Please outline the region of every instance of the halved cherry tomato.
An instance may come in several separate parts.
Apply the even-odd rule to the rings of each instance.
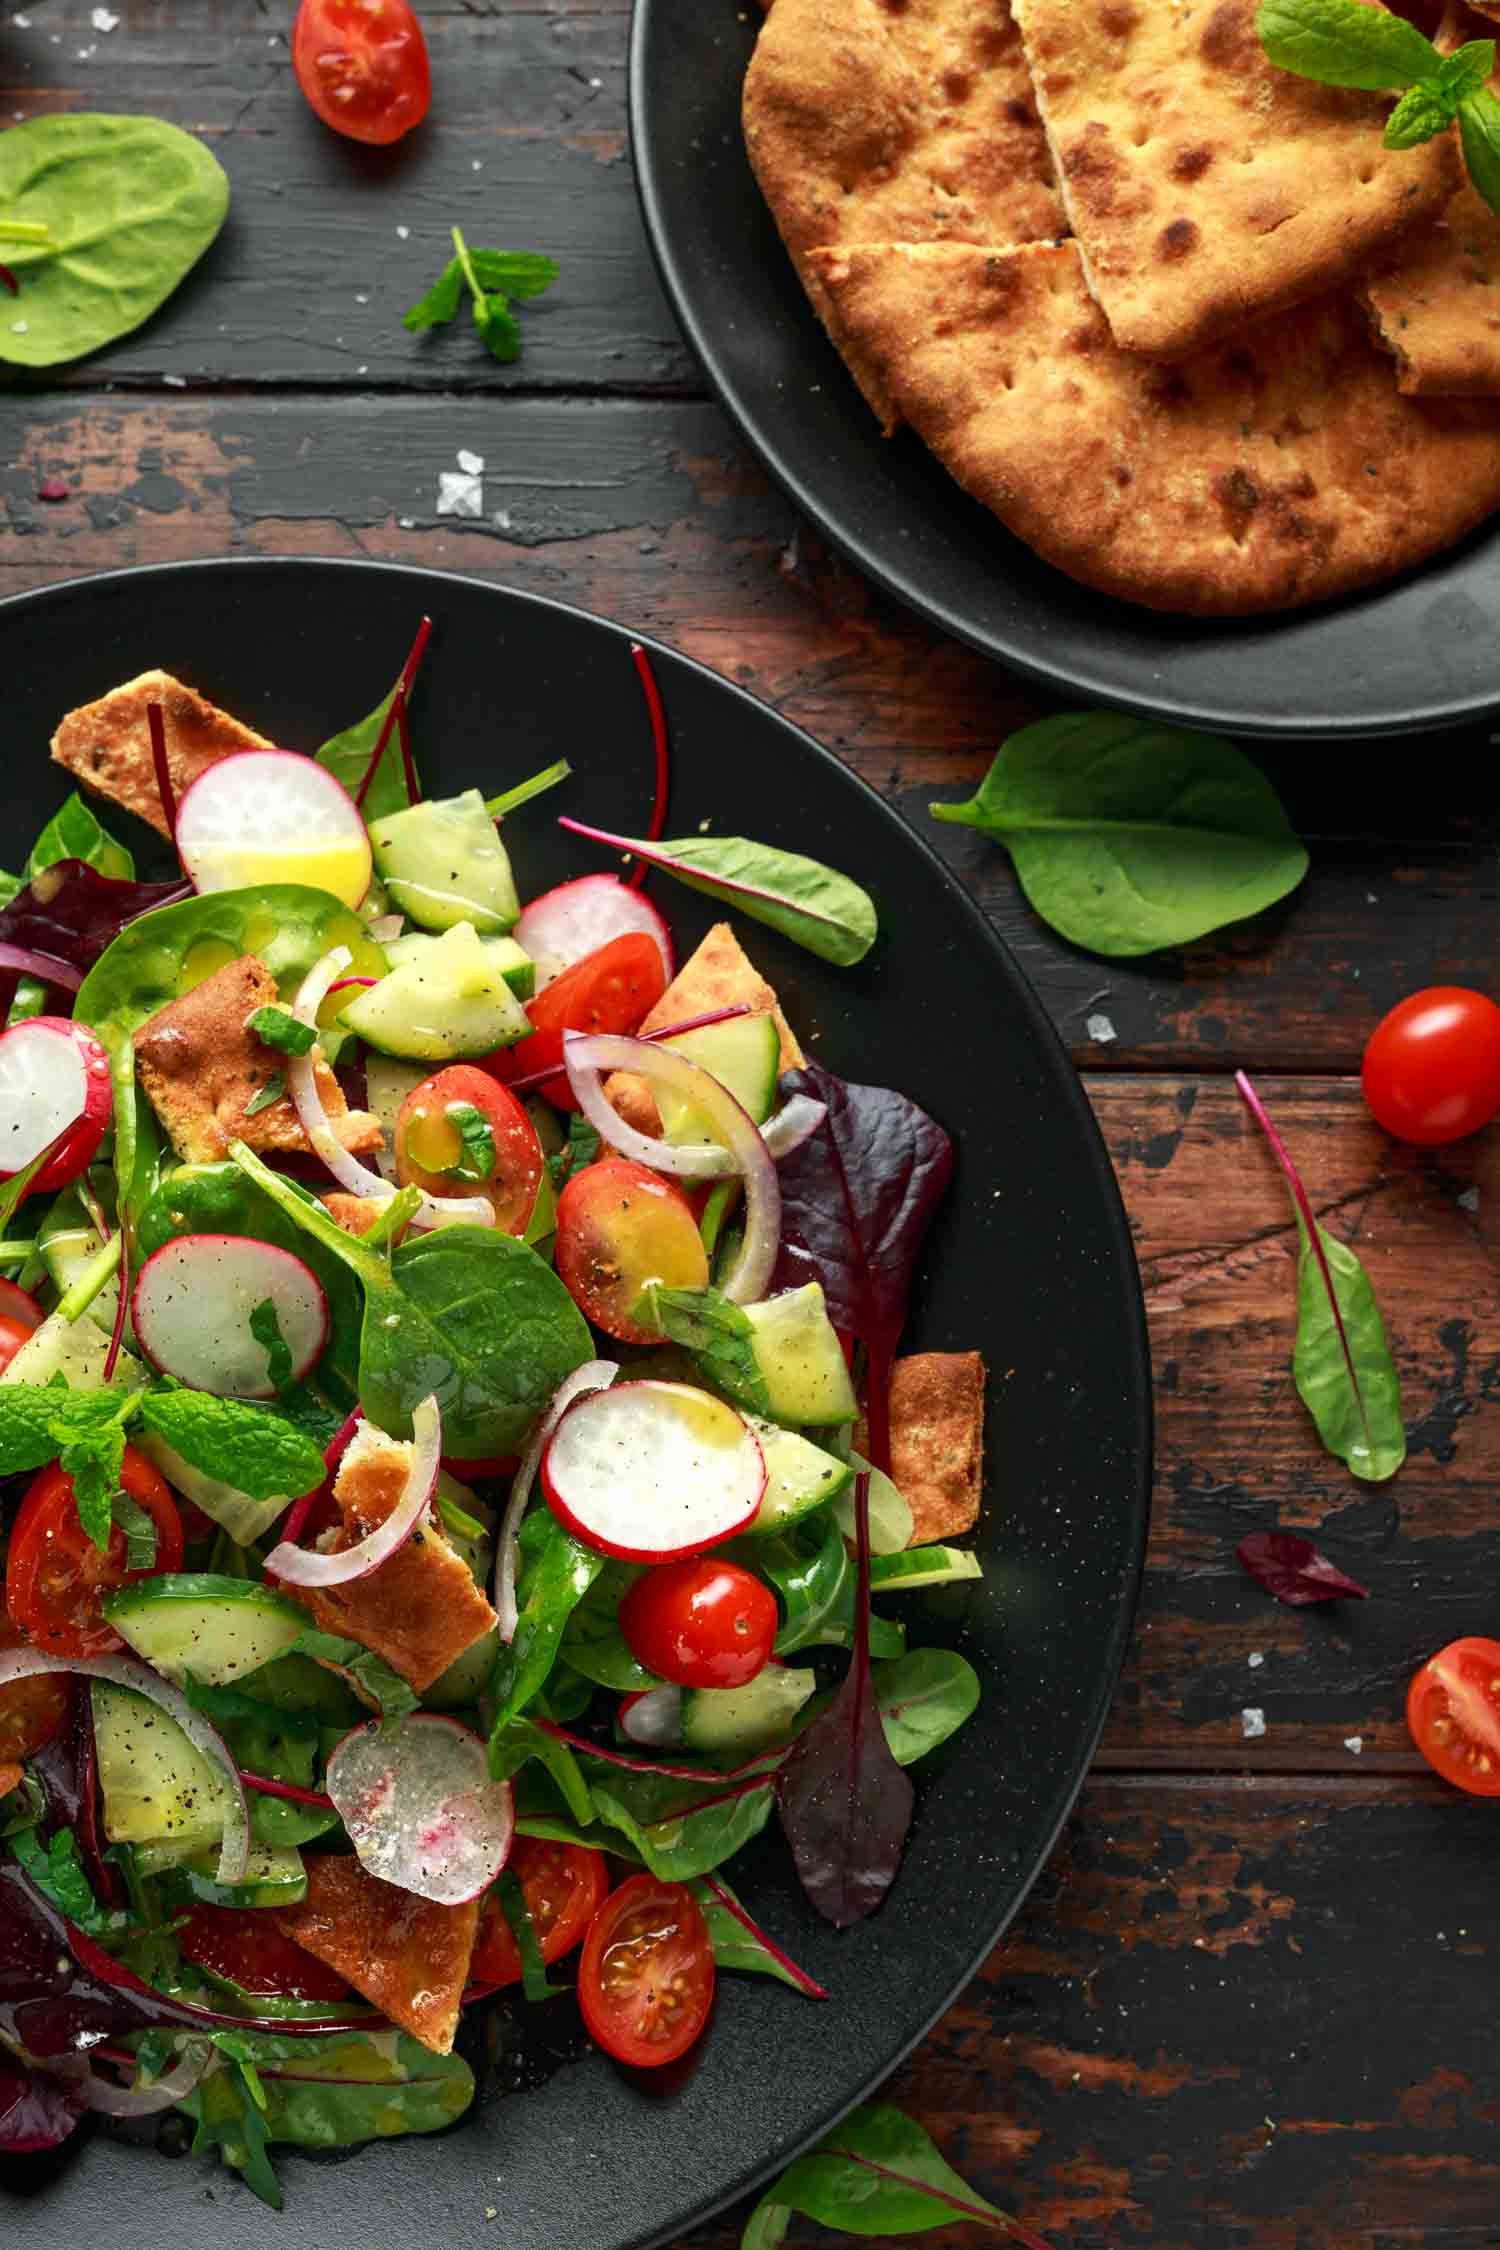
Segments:
[[[0,1316],[18,1323],[29,1331],[33,1331],[41,1325],[45,1316],[42,1308],[30,1294],[8,1279],[0,1278]]]
[[[280,1932],[273,1913],[263,1909],[239,1909],[202,1905],[192,1908],[174,1932],[184,1957],[249,1994],[328,2003],[353,2001],[354,1996],[341,1977]]]
[[[770,1658],[779,1620],[775,1595],[751,1572],[722,1558],[706,1554],[648,1569],[620,1601],[618,1620],[623,1637],[636,1659],[657,1677],[690,1688],[732,1688],[743,1686],[760,1673]]]
[[[0,1374],[29,1340],[33,1331],[21,1322],[6,1315],[0,1313]]]
[[[532,1036],[486,1059],[484,1066],[506,1083],[541,1070],[554,1070],[561,1060],[563,1031],[574,1030],[629,1034],[635,1032],[666,989],[666,971],[657,942],[643,931],[621,935],[574,964],[525,1005],[533,1028]],[[576,1106],[566,1075],[560,1073],[539,1086],[543,1097],[558,1108],[573,1110]]]
[[[585,1847],[523,1836],[516,1841],[508,1865],[518,1875],[545,1965],[561,1959],[581,1942],[609,1888],[604,1855]],[[471,1973],[474,1982],[499,1987],[521,1981],[522,1973],[519,1951],[502,1906],[493,1892],[484,1899]]]
[[[558,1200],[555,1257],[558,1274],[586,1317],[614,1338],[639,1344],[660,1341],[658,1334],[632,1316],[638,1300],[649,1281],[690,1289],[702,1288],[708,1280],[708,1260],[692,1210],[677,1186],[642,1165],[623,1159],[609,1159],[588,1166],[566,1183]]]
[[[11,1766],[34,1754],[57,1732],[68,1712],[68,1683],[60,1675],[43,1675],[12,1682],[0,1689],[0,1767]],[[25,1638],[4,1611],[0,1608],[0,1651],[9,1651],[25,1645]]]
[[[1485,994],[1459,987],[1437,986],[1414,993],[1389,1012],[1370,1037],[1362,1063],[1362,1085],[1366,1100],[1378,1123],[1394,1137],[1421,1145],[1439,1145],[1470,1135],[1500,1113],[1500,1009]]]
[[[127,1444],[119,1480],[126,1494],[151,1516],[157,1535],[156,1559],[149,1571],[129,1571],[125,1535],[113,1525],[107,1551],[96,1548],[79,1521],[72,1479],[55,1463],[41,1471],[29,1486],[12,1527],[5,1577],[5,1602],[11,1618],[34,1643],[52,1653],[79,1656],[109,1653],[124,1645],[102,1617],[99,1603],[105,1594],[135,1579],[180,1568],[184,1547],[181,1522],[169,1488],[151,1464]]]
[[[395,1156],[401,1185],[413,1184],[434,1195],[484,1194],[492,1203],[498,1230],[517,1236],[525,1234],[546,1163],[537,1131],[519,1101],[486,1070],[462,1064],[442,1069],[413,1089],[402,1105],[395,1129]],[[486,1177],[476,1178],[475,1152],[465,1144],[455,1117],[463,1111],[477,1112],[489,1132],[494,1164]]]
[[[430,64],[423,33],[408,0],[302,0],[292,34],[292,62],[299,86],[317,116],[337,132],[365,143],[386,144],[396,141],[426,118],[431,104]]]
[[[578,1981],[579,2002],[585,2025],[596,2042],[615,2059],[633,2066],[660,2066],[675,2060],[692,2046],[707,2024],[715,1989],[715,1965],[707,1925],[696,1901],[687,1887],[642,1874],[630,1878],[611,1894],[595,1916],[585,1940]]]
[[[1470,1794],[1500,1797],[1500,1642],[1477,1636],[1454,1640],[1420,1668],[1411,1682],[1405,1712],[1412,1737],[1429,1764],[1445,1779]]]

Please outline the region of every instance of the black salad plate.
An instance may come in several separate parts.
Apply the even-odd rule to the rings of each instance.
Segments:
[[[829,968],[753,923],[741,931],[819,1061],[843,1075],[905,1089],[954,1133],[957,1177],[928,1242],[907,1347],[983,1350],[992,1376],[981,1584],[905,1597],[912,1639],[960,1647],[979,1671],[984,1697],[969,1724],[915,1771],[918,1813],[904,1871],[877,1918],[839,1937],[804,1905],[775,1823],[733,1870],[752,1912],[833,1994],[820,2006],[769,1980],[727,1974],[696,2069],[650,2093],[592,2053],[546,2069],[526,2041],[486,2093],[468,2120],[439,2138],[396,2141],[337,2159],[281,2156],[286,2212],[273,2218],[228,2174],[97,2136],[69,2163],[0,2176],[0,2237],[10,2250],[71,2250],[90,2242],[217,2250],[418,2250],[630,2250],[675,2239],[763,2181],[881,2079],[961,1990],[1025,1896],[1072,1805],[1104,1718],[1128,1640],[1147,1520],[1150,1458],[1149,1370],[1136,1268],[1113,1177],[1079,1082],[1010,954],[938,860],[873,793],[816,744],[726,681],[666,650],[653,650],[675,749],[669,833],[745,832],[837,862],[876,896],[884,934],[858,969]],[[358,563],[271,560],[178,565],[87,580],[0,603],[0,639],[9,687],[5,865],[16,865],[63,793],[46,744],[63,709],[160,664],[288,747],[309,748],[371,708],[391,683],[422,613],[436,626],[415,704],[415,739],[428,788],[495,790],[563,754],[575,767],[568,786],[511,817],[506,834],[524,896],[600,863],[554,824],[558,809],[626,833],[644,825],[651,794],[650,735],[623,630],[557,604],[456,577]],[[657,896],[685,950],[714,918],[707,902],[656,878]],[[159,838],[142,868],[164,872]]]
[[[1184,722],[1273,736],[1352,736],[1433,729],[1470,719],[1500,698],[1500,532],[1482,531],[1425,569],[1364,597],[1276,619],[1209,622],[1159,616],[1085,589],[1044,563],[959,488],[910,431],[886,440],[808,304],[750,170],[740,127],[740,91],[762,13],[754,0],[636,0],[631,43],[630,112],[635,166],[645,222],[662,279],[679,321],[726,409],[768,470],[819,532],[880,586],[940,628],[1071,698],[1112,703]]]

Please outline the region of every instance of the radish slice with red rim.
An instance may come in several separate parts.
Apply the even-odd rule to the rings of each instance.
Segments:
[[[674,1683],[632,1693],[623,1699],[617,1713],[619,1727],[625,1738],[641,1747],[662,1750],[682,1747],[682,1688]]]
[[[409,1465],[402,1491],[389,1516],[363,1539],[334,1553],[311,1552],[285,1540],[266,1557],[265,1572],[287,1584],[316,1588],[350,1583],[371,1573],[400,1549],[427,1515],[436,1487],[441,1458],[441,1421],[436,1397],[431,1395],[412,1410],[413,1439],[408,1449]],[[340,1469],[357,1463],[361,1450],[390,1448],[395,1442],[369,1424],[362,1424],[343,1451]]]
[[[543,1417],[515,1475],[497,1539],[494,1586],[494,1602],[501,1640],[509,1646],[519,1624],[515,1584],[519,1533],[544,1447],[565,1410],[583,1393],[609,1387],[619,1372],[616,1362],[591,1361],[576,1369],[559,1387]]]
[[[666,923],[652,904],[620,878],[610,874],[595,874],[572,880],[543,894],[526,907],[514,929],[515,939],[535,963],[537,991],[542,990],[568,968],[622,935],[644,932],[657,944],[668,984],[675,974],[674,952]]]
[[[33,1181],[33,1192],[44,1192],[72,1180],[94,1159],[113,1110],[110,1065],[106,1050],[86,1027],[64,1018],[43,1015],[27,1018],[0,1034],[0,1178],[13,1176],[60,1139],[61,1144]]]
[[[274,881],[307,884],[330,893],[351,909],[359,905],[369,889],[372,870],[371,845],[365,823],[352,798],[326,768],[300,753],[272,749],[240,752],[206,767],[190,785],[179,804],[174,839],[184,870],[200,893]]]
[[[570,1532],[597,1551],[634,1562],[661,1562],[691,1555],[731,1538],[755,1518],[765,1487],[767,1469],[758,1439],[734,1407],[688,1384],[649,1379],[623,1383],[580,1399],[564,1413],[542,1455],[542,1484],[549,1507]]]
[[[327,1763],[327,1787],[362,1864],[375,1876],[412,1893],[445,1904],[462,1904],[486,1891],[507,1862],[515,1827],[510,1785],[491,1779],[485,1742],[455,1719],[420,1711],[385,1725],[372,1721],[351,1731],[335,1748]]]
[[[265,1344],[251,1332],[251,1315],[269,1302],[290,1356],[293,1380],[301,1380],[316,1363],[328,1338],[328,1302],[320,1281],[305,1262],[287,1249],[246,1236],[193,1234],[171,1238],[146,1260],[135,1280],[130,1306],[137,1339],[151,1364],[192,1388],[228,1397],[268,1400],[276,1395]]]

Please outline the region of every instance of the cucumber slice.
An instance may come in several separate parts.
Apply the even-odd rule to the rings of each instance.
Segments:
[[[862,1473],[869,1475],[869,1529],[872,1555],[890,1555],[906,1549],[913,1538],[914,1520],[911,1508],[890,1477],[855,1452],[851,1452],[850,1465],[856,1477]],[[835,1518],[851,1543],[857,1538],[854,1491],[852,1481],[835,1503]]]
[[[812,1282],[741,1309],[752,1330],[754,1355],[766,1384],[772,1418],[797,1424],[821,1425],[853,1421],[858,1408],[842,1349],[828,1316],[820,1283]]]
[[[853,1479],[853,1468],[794,1432],[751,1416],[746,1417],[761,1443],[768,1478],[759,1511],[743,1536],[764,1536],[784,1530],[789,1525],[843,1492]]]
[[[754,1123],[761,1124],[771,1115],[780,1068],[780,1037],[774,1018],[768,1013],[757,1013],[704,1026],[661,1043],[705,1069],[741,1103]],[[715,1139],[711,1127],[690,1105],[662,1088],[655,1093],[666,1139],[679,1144]]]
[[[772,1660],[748,1685],[734,1689],[683,1689],[681,1719],[684,1746],[703,1752],[750,1752],[784,1740],[792,1721],[816,1688],[816,1675],[811,1669],[794,1669]]]
[[[431,1074],[424,1065],[400,1060],[370,1049],[365,1060],[367,1106],[378,1118],[387,1135],[393,1139],[400,1111],[408,1095]]]
[[[220,1844],[229,1810],[229,1793],[223,1780],[172,1719],[157,1706],[134,1692],[95,1680],[91,1694],[105,1832],[111,1841],[133,1843],[175,1842],[206,1851]]]
[[[395,905],[425,930],[443,932],[464,922],[486,933],[507,933],[519,917],[520,907],[508,856],[479,790],[470,789],[451,799],[425,801],[370,824],[375,868]]]
[[[109,1338],[85,1317],[71,1323],[55,1311],[35,1330],[0,1375],[0,1383],[21,1383],[46,1386],[60,1374],[70,1388],[105,1389],[104,1369],[109,1353]],[[139,1361],[122,1349],[108,1387],[123,1392],[141,1388],[148,1378]]]
[[[511,936],[482,935],[480,942],[517,998],[524,1004],[535,992],[536,968],[534,961]],[[413,931],[386,942],[383,949],[390,967],[394,968],[421,962],[434,941],[432,934],[424,931]]]
[[[61,1296],[76,1282],[101,1247],[101,1238],[88,1219],[76,1193],[71,1187],[57,1197],[38,1233],[37,1244],[50,1277]],[[112,1278],[87,1306],[88,1317],[108,1335],[112,1333],[118,1306],[118,1280]]]
[[[422,1697],[423,1705],[439,1711],[459,1710],[477,1704],[488,1688],[500,1650],[499,1630],[495,1626],[459,1654]]]
[[[233,1908],[273,1908],[294,1905],[306,1897],[307,1881],[300,1852],[293,1847],[252,1845],[244,1878],[238,1884],[223,1884],[216,1878],[217,1854],[195,1853],[183,1859],[163,1884],[165,1899],[172,1906],[202,1903]]]
[[[344,1008],[342,1022],[374,1047],[401,1058],[436,1064],[485,1054],[527,1036],[532,1028],[526,1014],[470,923],[460,921],[432,943],[422,960],[396,968]]]
[[[899,1592],[922,1587],[976,1580],[983,1577],[981,1565],[974,1553],[939,1544],[907,1549],[898,1554],[872,1555],[870,1574],[871,1592]]]
[[[305,1610],[261,1583],[208,1574],[176,1573],[139,1580],[106,1597],[102,1606],[108,1621],[138,1655],[170,1679],[179,1680],[188,1671],[205,1686],[227,1685],[284,1653],[309,1625]]]
[[[146,1456],[174,1488],[225,1531],[240,1547],[249,1547],[259,1540],[288,1508],[295,1494],[256,1500],[239,1490],[194,1468],[155,1433],[132,1426],[131,1443]]]

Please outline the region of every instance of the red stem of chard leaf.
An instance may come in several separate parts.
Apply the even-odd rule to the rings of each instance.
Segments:
[[[670,788],[670,747],[664,706],[648,654],[642,644],[632,642],[631,655],[642,686],[652,730],[655,771],[655,786],[652,815],[646,833],[647,841],[655,842],[663,836]],[[629,887],[640,888],[649,872],[649,863],[639,858],[627,880]]]
[[[356,808],[361,809],[387,749],[393,728],[400,726],[404,768],[409,796],[414,803],[420,797],[406,727],[406,708],[432,629],[432,618],[423,616],[395,688],[372,753],[354,798]]]
[[[998,2213],[991,2207],[972,2204],[950,2192],[875,2161],[856,2150],[827,2144],[819,2144],[816,2154],[837,2156],[899,2186],[931,2197],[964,2218],[971,2218],[992,2227],[998,2215],[1011,2238],[1023,2245],[1023,2250],[1050,2250],[1048,2245],[1005,2213]]]
[[[20,287],[17,277],[9,266],[0,263],[0,283],[13,295],[19,295]]]
[[[156,783],[170,833],[175,842],[177,823],[177,805],[168,762],[163,713],[160,705],[152,701],[147,707],[147,717]]]
[[[660,1821],[649,1825],[660,1826],[675,1824],[698,1812],[713,1809],[735,1801],[763,1787],[769,1787],[775,1778],[773,1770],[765,1770],[728,1789],[695,1801],[662,1817]]]
[[[348,1416],[325,1450],[324,1456],[325,1474],[323,1480],[309,1492],[296,1500],[284,1522],[281,1533],[282,1540],[294,1544],[298,1542],[316,1503],[331,1493],[338,1466],[358,1427],[360,1416],[356,1410]]]
[[[1350,1386],[1359,1411],[1366,1446],[1373,1449],[1373,1440],[1365,1399],[1315,1213],[1289,1151],[1247,1075],[1239,1070],[1235,1077],[1236,1087],[1263,1133],[1287,1181],[1302,1226],[1314,1254],[1335,1325]]]
[[[532,1715],[531,1723],[540,1731],[581,1754],[633,1772],[697,1781],[735,1781],[748,1774],[769,1781],[784,1752],[763,1752],[760,1757],[728,1771],[720,1772],[701,1766],[652,1760],[622,1752],[600,1744],[554,1721]]]
[[[826,2000],[831,1997],[826,1989],[800,1968],[766,1934],[712,1873],[706,1873],[702,1879],[717,1901],[794,1981],[798,1990],[812,1998]]]
[[[120,1232],[120,1255],[117,1273],[117,1304],[103,1372],[103,1383],[109,1384],[115,1372],[122,1346],[130,1294],[129,1231],[123,1225]]]
[[[246,1788],[260,1794],[285,1800],[321,1811],[335,1811],[332,1799],[325,1794],[240,1769],[240,1780]]]

